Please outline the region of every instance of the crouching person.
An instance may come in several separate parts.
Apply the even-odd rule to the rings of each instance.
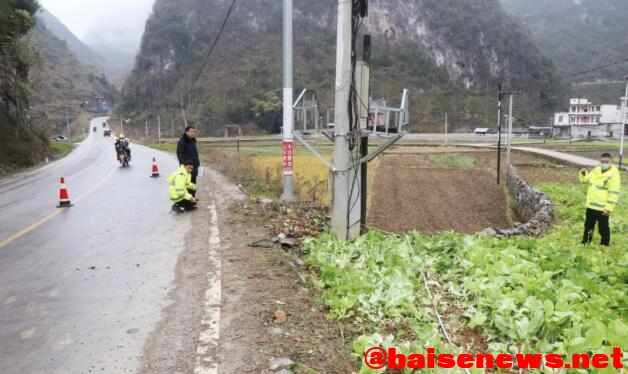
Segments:
[[[197,186],[191,182],[192,174],[191,174],[194,169],[194,163],[191,161],[185,161],[179,169],[168,177],[170,199],[173,203],[172,210],[177,213],[183,213],[183,212],[196,209],[197,199],[189,191],[196,191]]]

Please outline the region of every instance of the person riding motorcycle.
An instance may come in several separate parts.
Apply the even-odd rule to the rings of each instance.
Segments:
[[[125,153],[128,161],[132,160],[131,159],[131,151],[129,145],[129,141],[125,138],[124,134],[119,134],[119,135],[115,143],[115,147],[117,156],[117,159],[120,160],[120,154]]]

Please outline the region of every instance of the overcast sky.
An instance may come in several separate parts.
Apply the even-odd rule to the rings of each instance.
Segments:
[[[150,14],[155,0],[39,0],[40,4],[46,8],[66,25],[75,35],[88,44],[99,44],[104,43],[108,44],[121,43],[120,47],[126,49],[137,49],[140,43],[146,20]]]

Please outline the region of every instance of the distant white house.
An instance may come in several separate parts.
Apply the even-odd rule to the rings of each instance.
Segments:
[[[583,138],[596,137],[619,138],[623,127],[622,120],[622,105],[597,105],[585,98],[572,98],[570,101],[569,112],[554,113],[553,128],[553,135],[557,137],[566,137]],[[626,102],[626,97],[621,97],[622,104]],[[628,134],[628,127],[623,130]]]

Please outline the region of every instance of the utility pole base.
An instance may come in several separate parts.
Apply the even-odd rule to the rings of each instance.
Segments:
[[[332,232],[342,239],[351,241],[357,239],[361,233],[361,187],[359,183],[361,176],[360,168],[350,168],[350,163],[347,171],[343,171],[335,172],[333,178],[333,187],[334,187],[331,216],[332,220],[331,224]]]
[[[283,203],[292,203],[297,202],[298,198],[296,194],[294,192],[293,180],[291,175],[289,176],[284,176],[284,191],[280,198],[280,202]]]

